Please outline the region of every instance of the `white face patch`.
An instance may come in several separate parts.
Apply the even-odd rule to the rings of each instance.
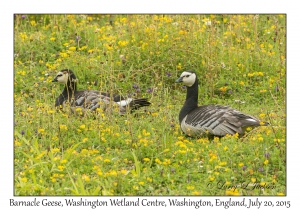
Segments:
[[[68,78],[69,80],[69,74],[66,72],[59,72],[56,76],[58,82],[62,83],[67,84]]]
[[[186,71],[182,73],[180,77],[182,78],[182,80],[183,84],[189,87],[190,87],[195,83],[196,77],[195,73],[186,72]]]

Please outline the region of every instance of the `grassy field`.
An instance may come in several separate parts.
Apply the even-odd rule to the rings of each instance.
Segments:
[[[23,15],[15,15],[14,25],[14,195],[285,195],[286,191],[286,42],[286,20],[284,15],[105,15]],[[210,139],[206,138],[192,138],[184,136],[178,124],[178,115],[185,99],[186,89],[175,82],[182,71],[194,69],[199,74],[199,104],[217,103],[230,106],[269,122],[271,126],[254,129],[241,138],[234,136]],[[107,113],[97,112],[92,116],[81,117],[67,112],[57,111],[54,106],[55,99],[62,91],[63,85],[51,82],[58,71],[67,68],[73,69],[79,79],[79,89],[93,89],[148,98],[152,105],[121,117],[116,113]]]

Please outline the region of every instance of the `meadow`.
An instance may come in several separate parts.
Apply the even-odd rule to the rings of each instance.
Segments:
[[[70,15],[39,15],[18,14],[14,15],[14,195],[286,195],[286,16],[278,14],[261,15],[211,15],[207,14],[189,15]],[[190,69],[195,70],[199,77],[199,105],[215,103],[230,106],[272,124],[251,130],[242,138],[236,135],[219,138],[194,138],[186,136],[179,129],[178,114],[185,100],[186,88],[174,82],[182,72]],[[54,108],[55,99],[62,91],[63,85],[51,82],[58,71],[66,68],[73,69],[79,80],[78,89],[94,89],[138,97],[147,97],[153,105],[122,116],[117,113],[96,112],[91,115],[80,116]]]

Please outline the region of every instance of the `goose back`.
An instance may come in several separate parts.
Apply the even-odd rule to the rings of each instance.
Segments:
[[[196,108],[186,115],[181,122],[181,128],[186,135],[196,136],[200,136],[204,134],[210,134],[216,136],[224,136],[227,134],[233,135],[237,133],[243,135],[247,127],[255,127],[260,125],[260,121],[254,117],[243,113],[228,106],[214,105],[204,105]]]

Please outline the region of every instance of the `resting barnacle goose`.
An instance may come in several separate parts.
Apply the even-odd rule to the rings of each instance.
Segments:
[[[65,84],[65,87],[61,94],[56,98],[55,107],[64,107],[65,103],[69,103],[72,110],[79,108],[81,108],[86,111],[87,110],[93,111],[100,107],[104,111],[114,106],[118,108],[120,114],[124,114],[126,111],[131,110],[137,109],[144,106],[149,106],[151,103],[145,98],[133,99],[135,98],[125,98],[119,95],[109,94],[111,93],[102,92],[94,90],[77,90],[77,84],[78,80],[73,71],[69,69],[64,69],[57,73],[56,77],[54,78],[52,82],[57,82]]]
[[[199,137],[208,134],[208,136],[224,136],[228,134],[233,135],[237,133],[242,136],[245,132],[246,128],[250,127],[254,127],[262,125],[268,125],[268,123],[264,123],[260,121],[254,117],[243,113],[228,106],[214,105],[208,105],[198,106],[198,81],[197,76],[195,72],[191,70],[188,70],[183,72],[176,82],[182,82],[187,88],[186,100],[179,114],[179,122],[182,130],[186,135],[191,136],[197,136]]]

